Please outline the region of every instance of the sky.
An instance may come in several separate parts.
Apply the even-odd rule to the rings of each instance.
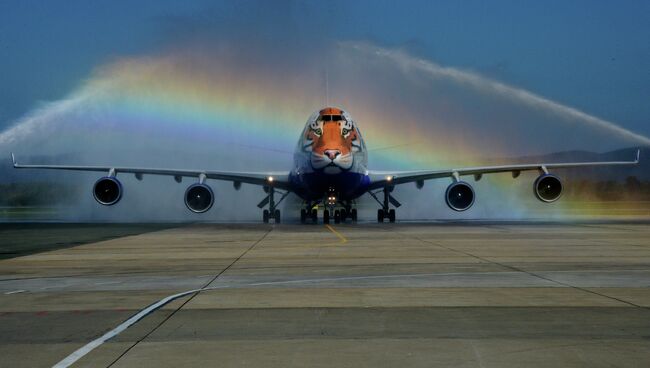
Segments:
[[[650,1],[628,1],[618,5],[608,1],[268,1],[14,1],[0,0],[0,158],[14,151],[21,162],[250,171],[286,171],[291,168],[291,153],[308,116],[328,103],[345,109],[353,116],[369,148],[369,165],[372,170],[436,169],[503,163],[506,159],[560,151],[583,150],[597,152],[650,145]],[[77,188],[73,220],[132,219],[257,220],[261,188],[244,186],[236,196],[230,183],[213,182],[217,200],[214,211],[200,218],[186,211],[181,200],[188,181],[179,185],[167,178],[145,178],[144,182],[122,175],[126,192],[120,205],[101,209],[88,194],[98,175],[12,170],[9,160],[0,162],[1,181],[63,181]],[[493,175],[476,184],[477,204],[461,216],[521,218],[540,209],[530,194],[535,174],[525,175],[517,182],[508,175]],[[423,191],[405,185],[394,192],[407,204],[399,209],[406,218],[446,218],[460,215],[446,209],[441,198],[448,181],[432,181]],[[151,198],[178,198],[159,202]]]
[[[445,1],[243,1],[21,1],[1,0],[0,5],[0,102],[0,129],[7,127],[40,103],[60,99],[83,82],[97,66],[120,57],[143,54],[159,48],[184,33],[191,33],[195,23],[227,23],[243,37],[259,37],[274,42],[285,42],[299,47],[313,35],[330,40],[366,40],[382,46],[405,48],[419,56],[442,64],[471,70],[615,122],[638,133],[650,135],[650,21],[650,3],[646,1],[613,2],[609,1]]]

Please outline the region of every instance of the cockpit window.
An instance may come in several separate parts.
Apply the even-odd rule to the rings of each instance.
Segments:
[[[342,116],[343,115],[321,115],[320,118],[320,120],[327,122],[328,121],[339,121],[344,120]]]

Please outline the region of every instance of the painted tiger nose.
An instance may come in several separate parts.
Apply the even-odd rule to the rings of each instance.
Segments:
[[[338,156],[339,156],[341,152],[338,150],[325,150],[324,152],[327,157],[332,160],[333,160]]]

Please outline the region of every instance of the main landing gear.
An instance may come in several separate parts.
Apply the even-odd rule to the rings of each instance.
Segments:
[[[394,187],[390,186],[386,186],[380,191],[374,192],[367,192],[380,204],[381,208],[377,212],[377,222],[382,223],[386,218],[390,223],[394,223],[396,220],[396,214],[395,209],[389,208],[390,204],[397,208],[401,206],[401,204],[394,197],[390,195]],[[379,192],[383,192],[383,201],[380,201],[377,195]]]
[[[267,194],[268,194],[258,205],[259,208],[264,208],[268,203],[269,208],[263,210],[263,223],[269,223],[271,219],[277,224],[281,223],[281,212],[277,207],[286,197],[290,192],[288,191],[284,192],[278,191],[272,186],[265,186],[264,189]],[[281,194],[281,198],[276,202],[274,196],[276,191]]]
[[[300,216],[300,220],[302,224],[306,224],[309,219],[312,223],[317,223],[318,216],[317,215],[317,209],[313,209],[313,204],[310,202],[308,202],[306,208],[302,209],[301,208]]]
[[[396,214],[395,209],[391,209],[387,212],[383,209],[378,209],[377,214],[377,221],[380,222],[384,222],[384,218],[389,220],[389,222],[394,223],[396,219]]]

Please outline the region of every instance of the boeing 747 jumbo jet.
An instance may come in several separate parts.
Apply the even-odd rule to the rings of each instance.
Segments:
[[[402,205],[390,194],[396,185],[411,183],[422,189],[425,180],[447,178],[452,181],[445,193],[446,204],[454,211],[465,211],[473,205],[475,196],[472,186],[460,178],[472,175],[477,182],[483,174],[511,172],[514,179],[523,171],[538,171],[539,175],[533,185],[534,194],[540,201],[548,203],[558,200],[562,193],[563,185],[558,177],[550,173],[551,169],[607,165],[636,165],[639,161],[639,150],[634,161],[557,163],[540,163],[400,172],[374,172],[368,170],[366,145],[356,123],[347,112],[337,108],[327,107],[313,114],[307,122],[299,139],[294,155],[294,167],[289,173],[226,172],[222,171],[150,168],[57,165],[19,164],[12,153],[13,166],[18,169],[45,169],[102,172],[107,174],[94,184],[93,193],[95,200],[102,205],[111,206],[119,202],[123,194],[123,186],[117,178],[118,174],[134,174],[139,181],[145,175],[172,175],[179,184],[183,177],[197,178],[197,182],[189,186],[185,192],[184,201],[189,210],[196,213],[205,213],[214,205],[215,195],[206,182],[209,179],[230,181],[237,191],[243,183],[261,186],[266,193],[264,198],[257,206],[263,210],[263,221],[280,223],[281,215],[278,206],[291,192],[302,199],[301,222],[317,222],[318,206],[323,205],[323,222],[327,224],[333,216],[335,224],[346,220],[357,221],[356,199],[367,193],[378,202],[377,220],[394,222],[396,218],[395,209]]]

